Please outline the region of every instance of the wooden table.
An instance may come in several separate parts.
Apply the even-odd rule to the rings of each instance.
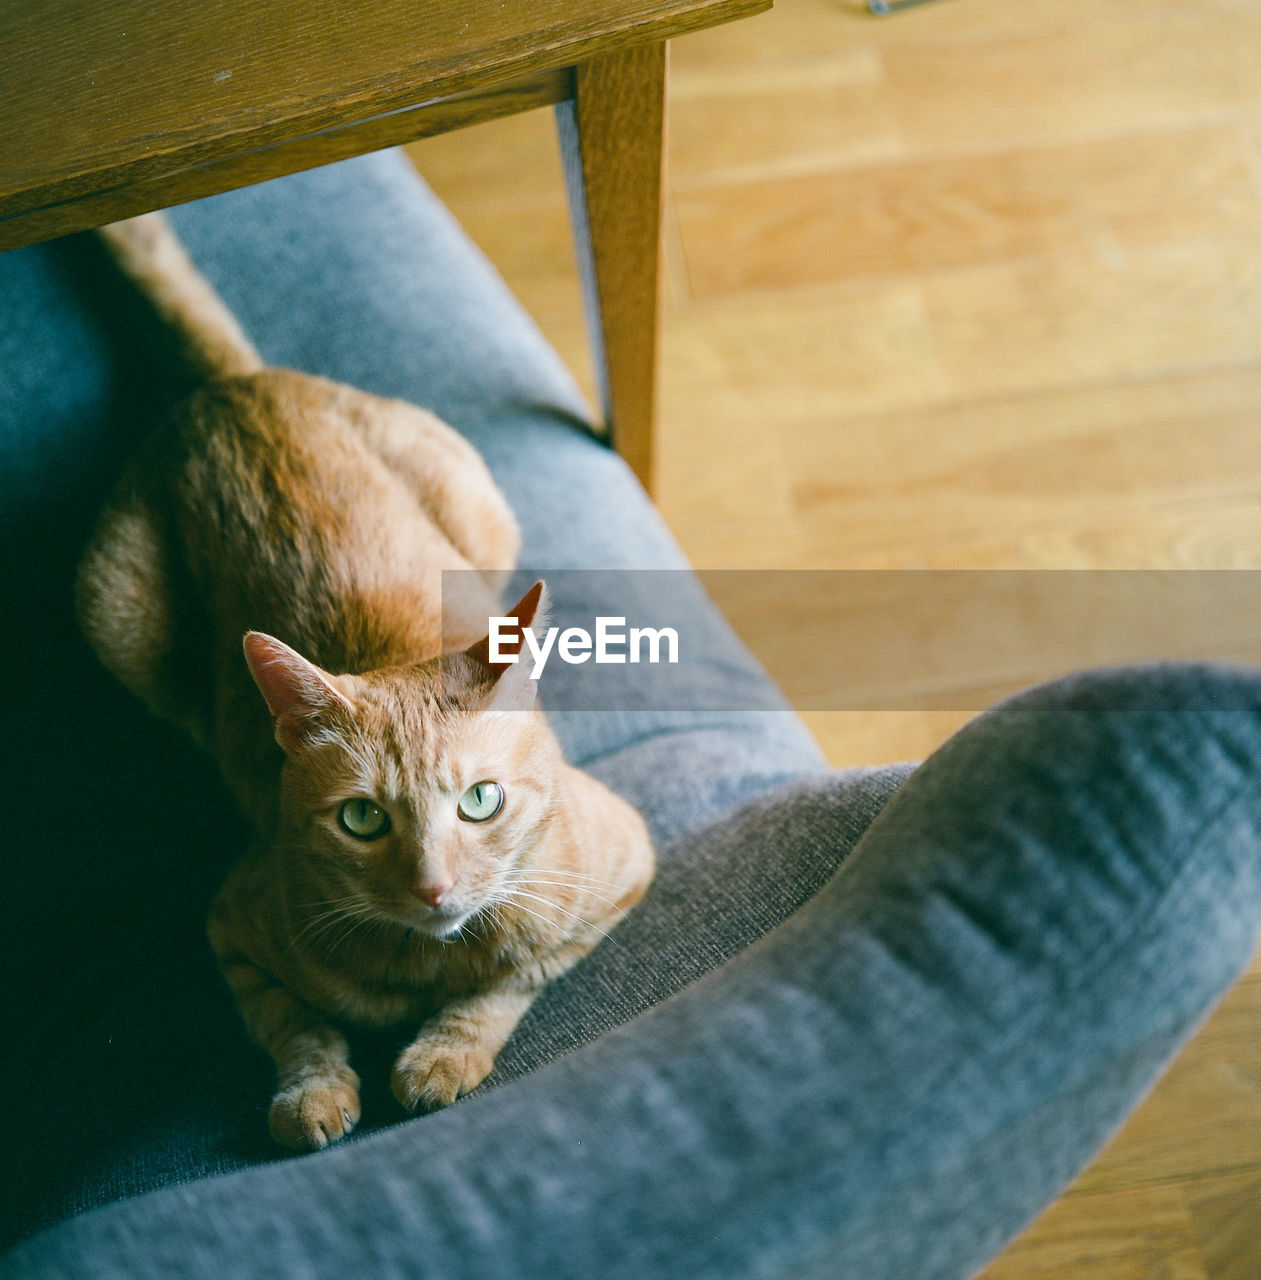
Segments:
[[[556,105],[605,414],[618,447],[647,485],[651,475],[666,40],[671,37],[771,7],[770,0],[161,0],[7,0],[0,4],[0,251],[525,109]]]

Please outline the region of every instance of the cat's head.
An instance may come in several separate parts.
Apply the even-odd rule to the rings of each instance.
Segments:
[[[453,936],[473,915],[511,897],[514,877],[551,820],[560,757],[558,747],[541,714],[533,711],[534,691],[527,663],[491,662],[488,640],[417,666],[390,668],[354,675],[331,675],[274,637],[251,631],[245,638],[246,661],[271,713],[276,738],[285,754],[277,840],[286,854],[317,873],[313,880],[329,887],[328,901],[311,905],[365,920],[386,919],[437,937]],[[532,625],[543,609],[544,584],[538,583],[509,614],[521,628]]]

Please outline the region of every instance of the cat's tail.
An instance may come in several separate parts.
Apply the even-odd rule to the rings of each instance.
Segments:
[[[211,378],[253,373],[263,367],[261,359],[234,316],[192,262],[164,214],[151,213],[102,227],[98,233],[119,267],[147,297],[163,321],[177,331],[187,360],[201,374]]]

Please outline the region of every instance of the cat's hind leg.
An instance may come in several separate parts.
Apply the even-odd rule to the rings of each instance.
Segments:
[[[199,741],[206,742],[208,709],[202,706],[190,677],[196,668],[185,651],[184,630],[177,622],[176,584],[181,575],[166,528],[140,488],[137,468],[125,480],[101,516],[80,564],[76,584],[76,605],[81,628],[103,664],[157,713],[182,725]]]
[[[432,522],[467,561],[477,569],[497,594],[516,566],[521,541],[516,519],[480,455],[467,441],[435,415],[406,402],[357,393],[348,415],[358,433],[391,471],[405,483]]]

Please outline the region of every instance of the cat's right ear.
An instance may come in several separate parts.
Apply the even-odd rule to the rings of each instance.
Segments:
[[[246,661],[252,676],[269,708],[277,741],[287,754],[295,754],[308,745],[330,713],[351,711],[350,703],[336,687],[327,673],[281,641],[265,633],[252,631],[245,635],[243,644]]]
[[[529,678],[530,664],[524,660],[524,628],[544,625],[548,608],[548,601],[545,583],[538,580],[505,616],[513,620],[514,626],[508,634],[500,635],[500,652],[514,655],[509,661],[496,661],[491,656],[489,636],[484,637],[466,650],[469,656],[490,675],[494,685],[490,705],[499,710],[528,710],[534,705],[536,689],[534,681]]]

